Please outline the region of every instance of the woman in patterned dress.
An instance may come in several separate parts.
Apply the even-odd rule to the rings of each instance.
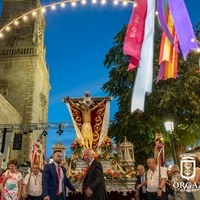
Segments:
[[[21,199],[21,195],[22,179],[22,174],[17,169],[17,160],[10,160],[8,163],[8,168],[4,174],[3,177],[4,196],[4,200],[19,200]]]
[[[2,183],[3,181],[1,168],[0,170],[0,200],[3,200],[3,188]]]

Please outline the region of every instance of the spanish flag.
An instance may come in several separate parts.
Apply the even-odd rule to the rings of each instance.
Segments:
[[[161,45],[160,51],[159,62],[160,67],[159,72],[157,79],[157,82],[162,79],[166,80],[167,79],[172,78],[176,78],[177,76],[178,57],[178,40],[177,35],[175,29],[173,20],[168,6],[167,5],[166,16],[168,28],[174,39],[174,44],[171,43],[164,32],[163,32],[162,36]]]

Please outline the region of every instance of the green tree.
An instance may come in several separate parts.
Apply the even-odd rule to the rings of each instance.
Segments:
[[[146,96],[145,109],[144,113],[138,113],[130,114],[130,107],[132,90],[136,73],[136,70],[127,73],[127,68],[129,61],[129,57],[124,55],[122,50],[126,27],[125,25],[120,32],[114,38],[113,46],[106,55],[104,62],[104,66],[109,70],[109,81],[104,84],[102,88],[104,92],[105,92],[117,99],[118,110],[115,115],[112,123],[109,129],[109,135],[115,139],[117,143],[122,142],[125,136],[126,136],[128,140],[134,144],[136,163],[145,163],[148,156],[153,156],[155,144],[155,133],[162,133],[165,140],[165,154],[167,159],[172,159],[172,151],[168,133],[164,129],[163,123],[167,120],[173,120],[175,124],[175,129],[174,133],[176,148],[178,153],[185,151],[187,146],[194,146],[200,138],[200,72],[198,72],[198,60],[200,55],[193,53],[189,54],[186,63],[179,54],[178,73],[178,79],[169,79],[165,81],[162,80],[156,83],[157,76],[159,67],[158,63],[159,51],[161,36],[161,31],[157,25],[155,29],[154,48],[154,71],[153,90],[150,95]],[[200,38],[200,22],[195,28],[197,38]]]

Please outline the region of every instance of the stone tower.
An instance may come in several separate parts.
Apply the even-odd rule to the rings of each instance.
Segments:
[[[10,25],[10,30],[4,31],[4,37],[0,39],[0,107],[1,105],[0,114],[0,124],[18,124],[41,123],[47,122],[47,116],[50,86],[49,79],[49,73],[46,64],[45,55],[46,53],[44,43],[45,18],[41,10],[37,10],[34,16],[30,13],[25,22],[22,18],[17,21],[19,22],[15,27],[14,23]],[[29,150],[32,145],[39,137],[39,136],[43,130],[34,130],[30,131],[21,129],[23,130],[11,130],[12,135],[8,145],[8,152],[6,158],[11,159],[15,158],[22,163],[29,160]],[[2,15],[0,21],[0,28],[5,27],[7,24],[23,14],[34,9],[41,7],[39,0],[3,0],[3,6]],[[16,133],[22,133],[22,141],[21,150],[13,150],[13,140]],[[44,137],[42,143],[45,144],[45,139]]]

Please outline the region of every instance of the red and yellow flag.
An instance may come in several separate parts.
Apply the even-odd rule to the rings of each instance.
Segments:
[[[171,43],[164,32],[163,32],[162,36],[160,52],[159,61],[160,66],[159,73],[157,78],[157,82],[162,79],[166,80],[167,79],[172,78],[176,78],[177,76],[178,58],[178,40],[174,25],[174,24],[170,11],[168,6],[166,12],[167,24],[170,31],[173,36],[174,40],[174,44],[171,44]]]

